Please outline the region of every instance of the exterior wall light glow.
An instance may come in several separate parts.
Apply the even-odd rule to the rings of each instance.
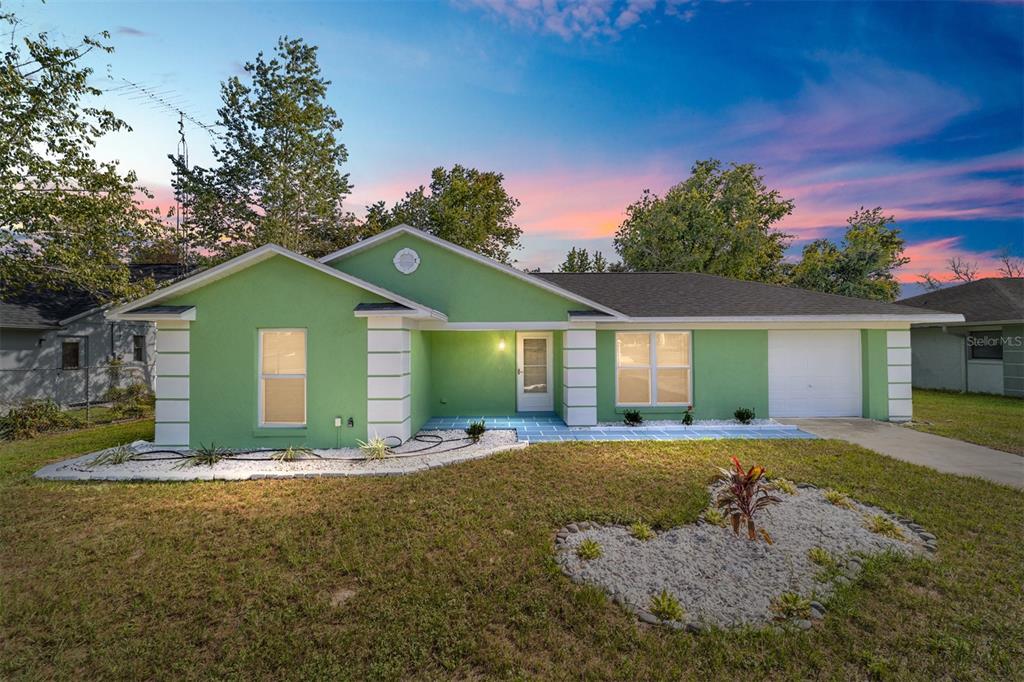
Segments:
[[[506,348],[506,342],[504,338],[503,338],[499,340],[498,349],[500,351],[504,351]]]

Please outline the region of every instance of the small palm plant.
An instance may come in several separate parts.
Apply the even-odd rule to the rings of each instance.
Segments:
[[[465,430],[466,433],[473,442],[478,442],[487,429],[484,420],[471,422]]]
[[[741,523],[746,525],[749,540],[757,541],[758,531],[755,520],[760,511],[773,504],[779,503],[780,499],[769,492],[769,487],[764,478],[764,466],[754,465],[746,471],[736,457],[730,457],[733,465],[731,469],[719,469],[727,486],[716,496],[716,505],[731,522],[734,533],[738,535]],[[771,538],[762,527],[759,534],[771,545]]]
[[[367,459],[381,459],[387,456],[390,451],[385,439],[379,436],[375,436],[366,442],[357,439],[357,444]]]

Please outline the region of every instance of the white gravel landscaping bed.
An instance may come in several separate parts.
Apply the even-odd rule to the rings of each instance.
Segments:
[[[271,458],[275,450],[242,453],[221,460],[212,465],[194,465],[145,441],[137,441],[129,446],[135,453],[129,461],[117,464],[92,464],[100,452],[80,456],[48,465],[35,473],[37,478],[68,481],[150,481],[239,480],[276,478],[304,478],[375,475],[401,475],[484,457],[500,451],[522,448],[528,444],[517,441],[515,430],[493,430],[485,432],[477,443],[473,443],[461,429],[440,431],[421,431],[415,437],[425,437],[425,441],[411,440],[393,450],[394,454],[381,459],[366,459],[359,448],[313,450],[312,455],[304,453],[290,461],[278,461]],[[439,436],[444,442],[431,448],[435,439],[430,436]]]
[[[812,601],[810,612],[791,621],[795,626],[805,630],[826,613],[823,604],[839,584],[855,579],[864,557],[889,551],[908,556],[935,551],[935,537],[913,522],[850,500],[850,509],[834,505],[825,499],[823,490],[802,485],[793,496],[778,492],[781,501],[760,518],[758,525],[768,531],[775,544],[748,540],[743,529],[738,537],[728,528],[701,521],[665,531],[644,542],[633,537],[627,527],[615,525],[602,526],[586,522],[570,524],[556,533],[557,562],[573,581],[600,586],[618,603],[633,611],[644,622],[653,624],[661,622],[650,611],[652,597],[664,591],[676,597],[685,612],[684,619],[663,624],[696,631],[709,627],[763,626],[778,622],[771,601],[786,592],[796,593]],[[905,539],[899,540],[872,532],[866,525],[870,517],[880,514],[896,523]],[[811,561],[808,552],[820,546],[837,559],[837,568],[826,577],[823,567]],[[596,559],[581,559],[575,551],[586,538],[598,542],[602,554]]]

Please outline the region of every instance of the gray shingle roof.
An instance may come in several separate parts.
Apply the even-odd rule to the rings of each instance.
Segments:
[[[902,300],[900,304],[917,307],[933,311],[960,313],[969,322],[1020,320],[1024,319],[1024,278],[988,278],[943,289]]]
[[[70,288],[59,291],[35,288],[13,293],[4,292],[0,298],[0,327],[41,329],[58,328],[60,321],[98,307],[100,303],[97,297],[87,292]],[[134,264],[130,266],[133,278],[137,280],[150,277],[160,284],[183,274],[181,266],[173,264]]]
[[[535,276],[633,317],[735,317],[809,315],[878,315],[883,316],[929,314],[936,312],[907,306],[817,292],[791,287],[739,280],[701,273],[655,272],[634,273],[539,273]]]

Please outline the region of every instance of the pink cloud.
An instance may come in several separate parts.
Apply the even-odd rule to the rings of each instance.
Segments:
[[[969,251],[960,247],[962,237],[947,237],[908,245],[903,254],[910,259],[910,263],[898,271],[897,278],[901,283],[921,282],[919,275],[929,273],[941,280],[949,280],[948,263],[950,258],[959,257],[977,265],[980,277],[990,277],[999,276],[998,270],[999,264],[996,251]]]

